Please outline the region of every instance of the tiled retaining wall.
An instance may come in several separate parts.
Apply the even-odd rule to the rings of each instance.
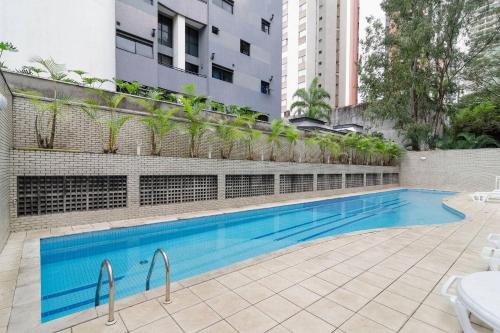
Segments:
[[[405,154],[401,164],[401,170],[400,181],[402,186],[473,192],[476,191],[490,191],[494,189],[495,185],[495,176],[500,176],[500,149],[470,149],[468,150],[444,150],[417,152],[409,152]]]
[[[9,176],[10,172],[9,165],[9,161],[10,149],[12,145],[12,95],[4,79],[2,72],[0,70],[0,94],[4,96],[7,99],[8,105],[5,110],[0,110],[0,252],[3,247],[8,236],[9,232]]]
[[[345,174],[357,173],[399,173],[399,167],[360,166],[274,162],[259,161],[199,159],[164,157],[138,156],[36,151],[14,150],[11,159],[13,174],[11,178],[10,191],[11,225],[13,230],[27,230],[68,225],[74,225],[141,217],[154,216],[213,209],[238,207],[294,199],[378,189],[395,186],[395,184],[389,185],[364,186],[345,189]],[[121,208],[17,217],[17,176],[51,176],[104,175],[127,175],[127,208]],[[139,180],[141,175],[217,175],[217,200],[200,201],[151,206],[140,206]],[[225,175],[257,175],[274,175],[274,194],[230,199],[225,199]],[[280,194],[280,177],[284,174],[306,174],[313,175],[313,191],[294,193]],[[342,189],[317,191],[317,174],[337,174],[343,174],[342,180],[344,185]]]

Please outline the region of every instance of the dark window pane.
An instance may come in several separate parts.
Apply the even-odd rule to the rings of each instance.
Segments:
[[[188,72],[194,73],[198,74],[199,72],[199,66],[196,65],[188,62],[186,62],[185,65],[185,70]]]
[[[192,28],[188,27],[186,27],[185,33],[186,37],[186,41],[185,48],[186,48],[185,52],[190,55],[197,57],[198,57],[198,31]]]
[[[217,36],[219,33],[219,28],[215,26],[212,26],[212,33],[216,34]]]
[[[136,43],[136,52],[139,56],[140,55],[150,58],[153,58],[153,47],[150,45],[145,45],[140,43]]]
[[[173,65],[173,58],[167,55],[159,53],[158,56],[158,63],[162,65],[172,67]]]
[[[250,44],[248,42],[241,40],[240,41],[240,52],[245,55],[250,56]]]
[[[158,22],[158,42],[163,45],[170,47],[172,47],[173,43],[173,28],[172,20],[169,18],[165,16],[161,15],[159,15]]]
[[[269,82],[261,81],[261,92],[264,94],[270,94],[270,84]]]
[[[270,34],[270,22],[267,21],[263,19],[261,21],[261,30],[266,33],[269,34]]]
[[[123,50],[143,56],[150,58],[153,58],[153,43],[149,41],[121,31],[117,31],[116,42],[116,47]]]
[[[135,53],[135,42],[122,36],[119,36],[119,34],[116,38],[116,44],[117,48],[133,53]]]
[[[217,79],[231,83],[233,82],[233,71],[223,67],[214,64],[212,67],[212,77],[216,79]]]
[[[233,12],[234,2],[231,0],[212,0],[213,3],[223,9],[232,14]]]

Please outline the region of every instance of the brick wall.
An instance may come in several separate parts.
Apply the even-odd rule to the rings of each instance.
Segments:
[[[9,232],[9,176],[10,172],[9,163],[9,159],[10,149],[12,145],[12,96],[0,70],[0,95],[3,95],[7,99],[8,105],[7,110],[0,110],[0,252],[3,247],[8,236]]]
[[[317,174],[352,173],[384,173],[400,172],[398,167],[359,166],[256,161],[203,159],[99,154],[13,150],[11,159],[13,170],[10,189],[11,226],[13,230],[27,230],[68,225],[73,225],[134,218],[222,208],[229,208],[308,197],[321,196],[388,187],[395,185],[362,187],[336,190],[317,191]],[[128,179],[127,207],[101,210],[17,217],[17,177],[25,175],[37,176],[58,175],[126,175]],[[139,179],[140,175],[218,175],[218,200],[151,206],[140,206]],[[225,178],[227,174],[239,175],[250,174],[275,174],[275,195],[268,195],[231,199],[225,199]],[[280,194],[279,174],[314,174],[314,191],[288,194]]]
[[[494,189],[495,185],[495,176],[500,176],[500,149],[474,149],[472,150],[444,150],[417,152],[408,152],[404,157],[401,164],[401,172],[400,181],[402,186],[474,192],[475,191],[490,191]]]

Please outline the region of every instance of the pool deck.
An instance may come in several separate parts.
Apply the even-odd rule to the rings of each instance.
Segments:
[[[461,332],[457,319],[447,299],[438,293],[442,283],[453,274],[462,275],[486,270],[487,266],[478,256],[482,247],[489,245],[485,237],[492,232],[500,233],[500,203],[473,203],[468,194],[463,193],[447,199],[446,204],[466,214],[465,221],[445,225],[396,228],[366,231],[324,238],[290,247],[172,284],[172,303],[167,305],[162,303],[164,288],[159,288],[116,302],[116,325],[106,326],[107,304],[43,324],[39,324],[40,310],[40,275],[39,250],[40,238],[162,221],[167,218],[129,220],[12,234],[0,256],[0,332],[62,332],[66,333],[95,332],[257,332],[402,332],[406,333]],[[477,332],[492,332],[485,325],[474,319]],[[209,211],[170,217],[170,219],[185,218],[209,213]]]

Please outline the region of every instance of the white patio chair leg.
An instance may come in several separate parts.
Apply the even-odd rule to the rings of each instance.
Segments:
[[[459,321],[464,333],[478,333],[472,326],[469,316],[469,312],[455,296],[454,299],[449,299],[452,303],[456,313]]]

